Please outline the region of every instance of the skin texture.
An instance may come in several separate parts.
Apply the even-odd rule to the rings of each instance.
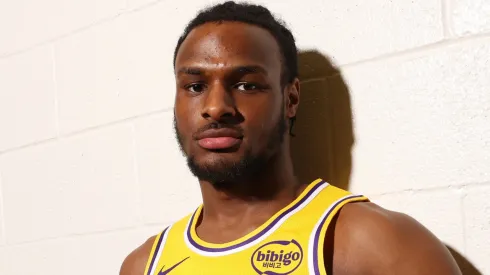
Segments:
[[[226,169],[250,156],[261,157],[266,169],[259,171],[253,179],[232,177],[216,182],[201,178],[200,183],[204,205],[204,211],[197,228],[197,233],[203,240],[213,243],[224,243],[240,238],[258,227],[279,210],[295,199],[306,186],[298,183],[294,175],[289,149],[289,134],[276,126],[295,115],[299,103],[300,87],[298,79],[284,87],[280,83],[282,68],[280,49],[273,36],[263,29],[252,25],[234,22],[226,22],[221,24],[209,23],[194,29],[183,43],[176,59],[176,81],[175,124],[182,150],[196,166],[210,170]],[[440,275],[461,274],[454,260],[441,242],[419,223],[406,215],[386,210],[372,203],[354,203],[344,206],[330,226],[325,243],[325,266],[329,274],[363,274]],[[207,130],[212,123],[238,129],[242,136],[239,146],[225,152],[217,152],[203,149],[194,137],[203,127]],[[148,241],[128,255],[121,267],[120,275],[142,275],[155,237],[151,237]],[[240,70],[236,68],[251,66],[256,70]]]

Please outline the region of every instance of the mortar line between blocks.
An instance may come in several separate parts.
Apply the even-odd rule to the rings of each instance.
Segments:
[[[12,247],[28,245],[36,243],[40,243],[61,240],[68,240],[81,237],[94,236],[99,236],[108,234],[129,232],[140,229],[144,229],[144,226],[129,226],[131,227],[118,228],[107,230],[94,231],[82,233],[74,233],[60,236],[40,238],[38,239],[29,240],[12,243],[7,245],[8,247]]]
[[[423,188],[415,188],[404,189],[379,193],[370,193],[366,192],[364,193],[368,196],[382,196],[402,193],[413,192],[434,192],[444,190],[452,190],[450,191],[460,190],[466,188],[470,188],[474,187],[490,185],[490,182],[486,181],[483,182],[472,182],[464,184],[454,185],[439,186],[435,187]]]
[[[378,62],[385,61],[408,58],[412,56],[416,56],[422,53],[438,49],[445,47],[455,46],[461,44],[481,39],[486,39],[490,38],[490,33],[481,33],[468,36],[457,37],[457,39],[444,39],[430,44],[424,45],[417,47],[399,51],[384,54],[374,57],[352,62],[343,64],[338,64],[341,71],[349,68],[354,67],[361,65]]]
[[[466,190],[463,190],[460,203],[461,203],[461,219],[462,225],[463,243],[463,252],[465,256],[467,252],[467,247],[466,236],[467,238],[466,231],[466,220],[465,205],[465,201],[467,194]]]
[[[17,146],[0,151],[0,156],[19,150],[21,150],[29,147],[47,144],[49,143],[57,140],[57,138],[47,138],[49,139],[40,140],[33,142],[28,143],[18,146]]]
[[[6,231],[5,212],[4,210],[5,206],[3,194],[3,188],[2,175],[0,170],[0,219],[0,227],[1,231],[0,240],[2,240],[4,245],[5,244],[7,243],[6,236],[7,238]]]
[[[95,20],[83,26],[77,27],[70,31],[53,36],[40,41],[34,42],[28,45],[26,45],[18,49],[1,53],[0,54],[0,59],[8,58],[14,56],[20,55],[38,47],[44,46],[49,44],[54,43],[65,38],[85,31],[89,29],[106,23],[115,20],[126,13],[124,10],[123,12],[119,12],[97,20]]]
[[[452,5],[451,0],[441,0],[441,10],[442,14],[441,18],[442,22],[443,30],[444,37],[447,39],[452,37],[451,26],[451,11]]]
[[[53,43],[51,43],[50,48],[51,52],[52,70],[52,79],[54,87],[54,97],[55,117],[55,122],[56,138],[59,139],[60,135],[60,126],[59,105],[59,93],[57,79],[57,71],[55,53],[55,48]]]
[[[0,152],[0,156],[19,150],[26,149],[26,148],[50,143],[54,141],[59,141],[60,139],[64,139],[72,137],[77,135],[99,130],[105,127],[109,127],[126,123],[130,122],[135,120],[142,119],[165,113],[173,110],[173,107],[169,108],[163,108],[163,109],[135,116],[119,120],[113,121],[95,126],[72,132],[65,134],[60,134],[60,136],[56,138],[50,138],[33,142],[28,143],[18,146],[6,149]]]
[[[35,48],[56,42],[67,37],[80,33],[89,29],[115,20],[120,17],[144,10],[160,3],[167,0],[156,0],[131,9],[129,7],[128,1],[126,0],[125,7],[124,9],[102,18],[93,21],[81,26],[77,27],[70,31],[53,36],[40,41],[34,42],[14,50],[9,51],[0,53],[0,59],[4,59],[25,53]]]
[[[156,0],[150,1],[139,6],[130,7],[130,6],[128,2],[130,1],[126,0],[127,5],[126,6],[126,12],[125,10],[124,14],[130,14],[134,12],[137,12],[145,10],[162,2],[167,1],[165,0]]]
[[[168,112],[173,110],[173,106],[168,108],[163,108],[159,110],[152,111],[147,113],[141,114],[134,116],[117,120],[88,127],[80,130],[76,130],[65,134],[61,134],[60,137],[63,138],[70,138],[70,137],[88,132],[99,130],[103,128],[112,126],[119,125],[130,122],[136,120],[146,118]]]

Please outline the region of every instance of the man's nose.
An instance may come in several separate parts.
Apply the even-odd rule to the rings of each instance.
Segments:
[[[236,109],[235,102],[230,90],[220,83],[216,83],[210,86],[206,96],[203,108],[201,113],[203,118],[212,120],[217,121],[222,121],[223,119],[235,117],[236,113]]]

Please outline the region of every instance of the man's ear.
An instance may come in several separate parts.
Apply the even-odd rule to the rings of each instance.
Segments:
[[[288,118],[292,118],[296,117],[297,111],[299,105],[300,97],[300,82],[298,78],[295,78],[293,82],[287,85],[285,93],[286,93],[286,98],[285,96],[286,102],[286,115]]]

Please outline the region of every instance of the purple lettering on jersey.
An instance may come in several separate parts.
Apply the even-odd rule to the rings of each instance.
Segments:
[[[258,274],[277,275],[285,275],[293,273],[301,264],[303,259],[303,249],[297,241],[293,239],[290,241],[273,241],[265,244],[256,249],[251,258],[251,265]]]

